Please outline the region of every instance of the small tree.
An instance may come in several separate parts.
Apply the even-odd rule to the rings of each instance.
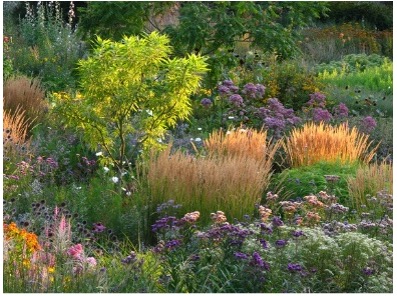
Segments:
[[[186,119],[191,111],[189,97],[199,86],[202,75],[207,71],[205,58],[190,54],[187,58],[168,58],[171,51],[168,37],[154,32],[141,38],[133,36],[124,38],[119,42],[114,42],[97,37],[96,46],[91,56],[87,59],[79,62],[81,92],[73,96],[63,93],[54,95],[55,105],[55,111],[59,113],[68,125],[83,131],[83,137],[93,149],[103,149],[105,160],[111,161],[122,172],[123,162],[139,151],[147,151],[149,147],[159,146],[167,128],[174,126],[177,120]]]

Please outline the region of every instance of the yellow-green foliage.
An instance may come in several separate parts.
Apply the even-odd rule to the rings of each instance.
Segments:
[[[214,132],[206,142],[206,147],[209,155],[196,157],[182,153],[181,151],[171,154],[169,148],[150,160],[148,170],[148,181],[154,204],[160,204],[172,199],[181,204],[185,212],[197,210],[201,212],[201,220],[208,221],[211,212],[218,210],[224,211],[228,218],[242,218],[244,214],[252,214],[254,210],[254,204],[260,200],[263,190],[267,187],[271,173],[272,161],[279,144],[270,145],[266,140],[266,132],[257,132],[249,129],[244,132],[238,131]]]
[[[348,183],[349,195],[352,199],[355,205],[357,210],[362,211],[361,205],[370,206],[367,197],[371,197],[376,196],[377,192],[383,191],[389,194],[393,193],[393,165],[384,162],[380,164],[375,163],[360,167],[357,171],[355,176],[348,179]]]
[[[301,128],[297,128],[293,129],[289,137],[285,139],[283,145],[287,155],[287,159],[292,167],[298,167],[304,165],[310,165],[322,161],[348,163],[353,163],[357,161],[362,161],[367,164],[374,156],[378,146],[369,151],[369,147],[372,142],[368,141],[369,135],[360,134],[356,127],[349,128],[347,124],[341,124],[335,127],[331,125],[323,123],[317,124],[313,123],[307,123]]]
[[[127,135],[132,135],[135,139],[136,145],[128,145],[136,148],[135,154],[140,149],[147,150],[155,145],[159,146],[158,139],[163,137],[166,130],[176,124],[177,120],[186,119],[191,112],[189,96],[198,89],[202,76],[207,70],[204,58],[192,54],[185,58],[169,58],[171,51],[168,37],[154,32],[141,38],[135,36],[125,37],[119,42],[115,42],[98,38],[92,54],[89,58],[79,62],[81,93],[74,96],[63,93],[54,96],[57,110],[66,121],[68,125],[82,130],[86,141],[94,149],[98,149],[98,143],[120,170],[122,162],[131,157],[132,153],[128,155]]]

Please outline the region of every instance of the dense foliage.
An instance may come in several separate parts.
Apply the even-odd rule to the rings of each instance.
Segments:
[[[391,4],[382,2],[248,2],[41,2],[4,2],[3,71],[4,86],[3,121],[3,288],[6,293],[221,293],[391,293],[393,289],[393,60],[393,36],[390,27]],[[327,12],[331,23],[317,22],[323,20]]]

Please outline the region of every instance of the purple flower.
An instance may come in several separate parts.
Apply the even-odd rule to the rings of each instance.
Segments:
[[[285,240],[276,240],[275,244],[277,248],[278,247],[284,247],[287,243],[287,241]]]
[[[252,259],[250,264],[254,266],[258,266],[263,268],[267,270],[271,269],[270,268],[269,264],[263,260],[258,252],[254,252],[252,255]]]
[[[168,249],[170,249],[170,250],[175,248],[181,245],[181,241],[176,239],[175,240],[171,240],[165,243],[165,247]]]
[[[127,257],[121,260],[121,262],[125,264],[129,264],[135,262],[136,260],[136,254],[133,250]]]
[[[319,92],[315,92],[315,93],[309,95],[310,99],[306,104],[307,105],[311,107],[316,107],[325,108],[325,103],[326,105],[325,99],[326,99],[325,95]]]
[[[237,107],[239,107],[243,105],[243,99],[240,95],[236,94],[234,94],[229,97],[229,102],[236,106]]]
[[[359,126],[360,131],[364,133],[368,133],[372,132],[375,128],[377,124],[375,120],[375,119],[370,116],[369,116],[362,118],[362,119]]]
[[[166,217],[165,217],[158,220],[152,226],[152,231],[155,232],[159,231],[159,230],[172,228],[175,224],[177,220],[176,217],[170,216]]]
[[[266,88],[264,85],[260,84],[256,84],[256,92],[257,96],[255,97],[260,98],[262,98],[264,96]]]
[[[299,272],[303,270],[302,266],[300,264],[294,263],[288,263],[288,270],[292,272]]]
[[[232,80],[225,80],[222,82],[222,86],[223,85],[230,87],[228,86],[234,86],[234,84]]]
[[[205,98],[201,100],[201,105],[206,108],[207,108],[212,105],[212,101],[208,98]]]
[[[226,96],[231,94],[231,92],[229,88],[230,87],[228,87],[224,85],[219,85],[218,87],[218,91],[220,95],[222,95]]]
[[[375,273],[375,271],[369,267],[365,267],[362,271],[365,275],[369,276]]]
[[[235,252],[234,254],[235,258],[240,259],[247,259],[250,257],[246,254],[241,252]]]
[[[272,223],[273,227],[279,227],[284,225],[284,224],[280,217],[276,216],[274,216],[272,220]]]
[[[303,231],[301,230],[297,231],[293,231],[292,234],[294,237],[299,237],[303,235]]]
[[[267,249],[268,247],[267,241],[264,239],[259,239],[259,241],[264,249]]]
[[[320,122],[322,121],[327,122],[331,120],[332,119],[332,115],[327,109],[315,108],[314,108],[312,113],[313,119],[316,122]]]
[[[106,227],[101,223],[93,223],[93,229],[92,227],[93,232],[98,233],[100,233],[104,231],[105,229],[106,231]]]
[[[340,103],[338,106],[334,107],[334,115],[339,118],[344,118],[348,117],[348,115],[349,111],[347,106],[343,103]]]
[[[272,228],[268,226],[264,223],[260,223],[259,226],[261,228],[261,232],[263,232],[267,234],[272,234],[273,232]]]
[[[244,94],[248,97],[251,98],[256,98],[256,93],[257,89],[255,85],[253,83],[249,83],[245,85],[244,84],[244,88],[242,92]]]

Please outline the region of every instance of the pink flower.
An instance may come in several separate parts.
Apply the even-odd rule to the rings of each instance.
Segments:
[[[89,267],[95,267],[97,264],[96,259],[93,257],[87,257],[86,259],[86,263],[88,263]]]
[[[77,245],[71,247],[67,250],[67,254],[77,259],[81,259],[83,252],[83,246],[81,244],[77,244]]]

